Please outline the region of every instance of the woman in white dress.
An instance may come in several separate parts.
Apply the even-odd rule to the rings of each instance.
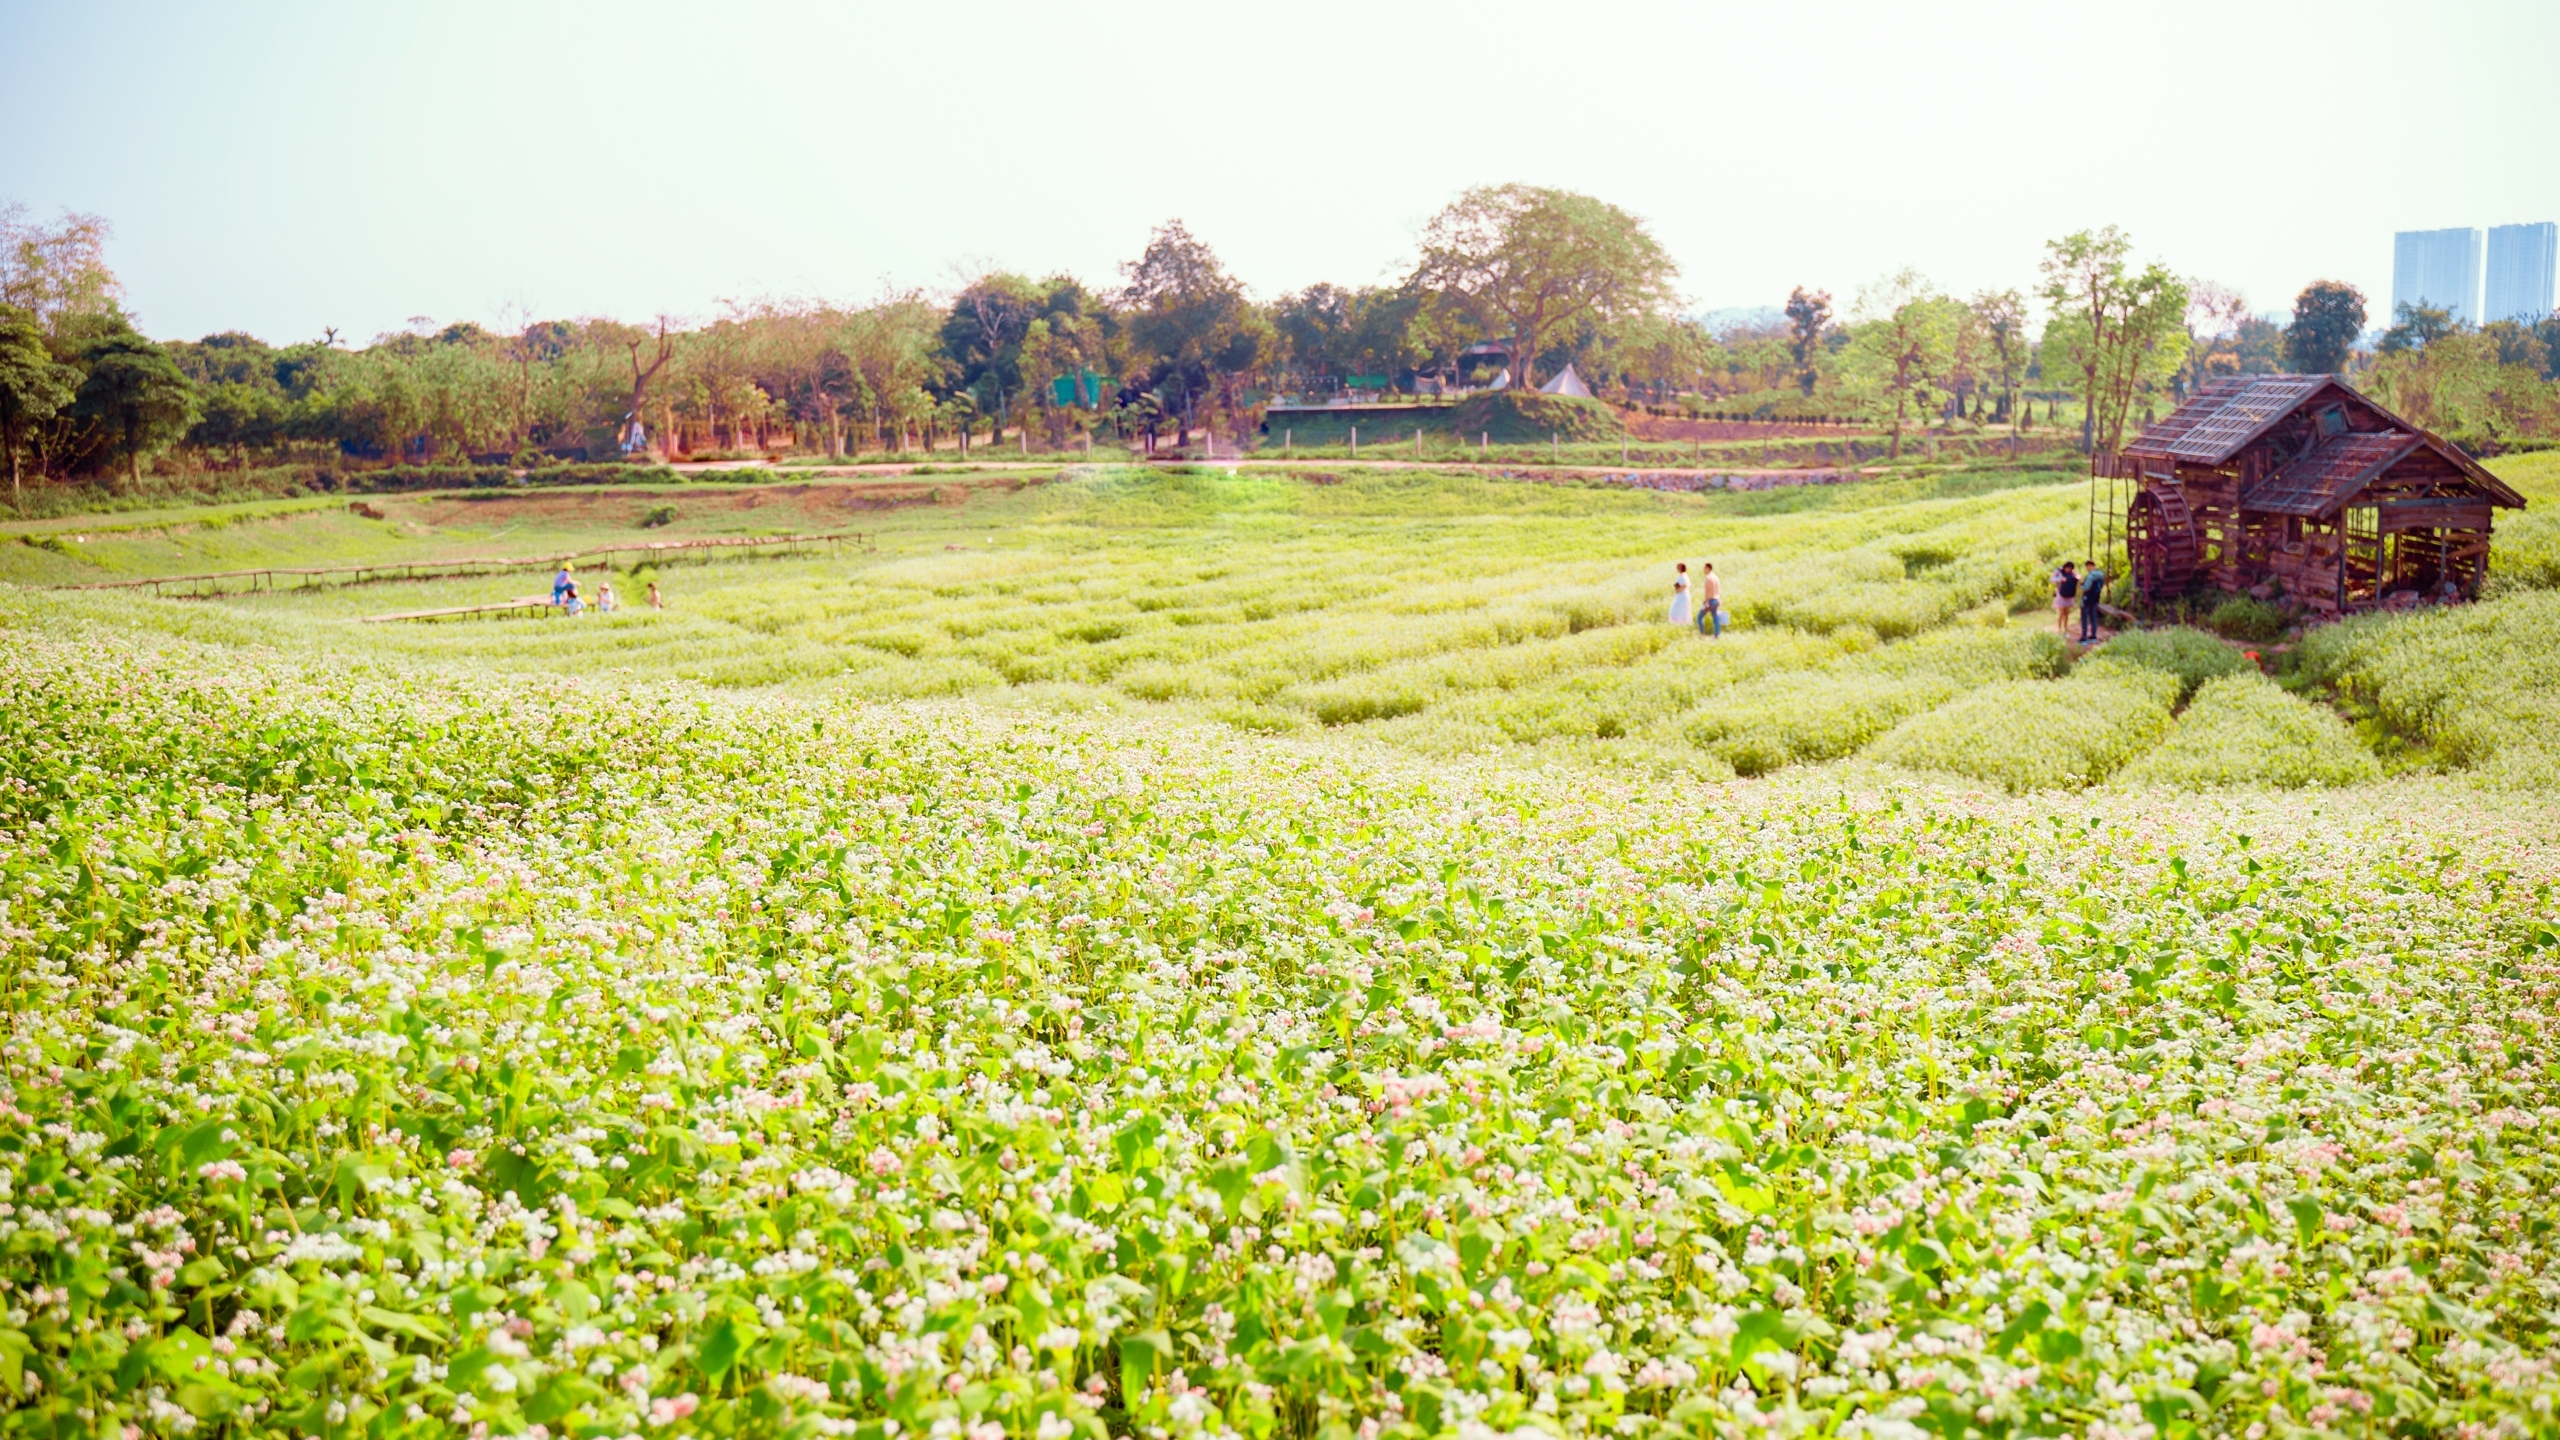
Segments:
[[[1668,618],[1672,625],[1685,627],[1691,623],[1690,583],[1685,562],[1679,562],[1676,567],[1676,578]]]

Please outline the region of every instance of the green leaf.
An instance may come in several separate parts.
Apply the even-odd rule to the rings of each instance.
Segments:
[[[2294,1219],[2301,1244],[2307,1250],[2317,1246],[2323,1227],[2323,1208],[2317,1200],[2310,1197],[2297,1195],[2288,1199],[2286,1203]]]
[[[732,1368],[751,1336],[741,1332],[752,1327],[743,1327],[731,1317],[723,1316],[709,1327],[697,1351],[697,1362],[707,1375],[716,1380]]]
[[[550,1293],[563,1314],[573,1322],[583,1322],[595,1312],[596,1306],[592,1291],[575,1279],[564,1279],[554,1284]]]
[[[181,1169],[191,1172],[201,1165],[223,1157],[232,1146],[221,1138],[226,1124],[221,1118],[206,1120],[184,1131],[178,1143],[178,1156]]]
[[[209,1361],[212,1354],[209,1342],[190,1328],[181,1326],[155,1342],[149,1347],[149,1366],[174,1384],[198,1379],[199,1363]]]
[[[361,1319],[376,1329],[401,1334],[430,1344],[441,1344],[446,1337],[434,1318],[390,1310],[379,1306],[367,1305],[358,1312]]]
[[[1174,1350],[1173,1343],[1167,1332],[1159,1329],[1122,1334],[1119,1347],[1122,1371],[1122,1393],[1135,1396],[1170,1361]]]

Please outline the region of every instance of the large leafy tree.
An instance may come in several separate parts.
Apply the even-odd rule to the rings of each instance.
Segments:
[[[938,318],[932,305],[920,293],[894,292],[847,318],[838,340],[857,377],[862,402],[869,407],[875,432],[903,452],[912,426],[930,415],[934,405],[928,389],[948,373],[948,361],[937,342]]]
[[[0,446],[8,451],[13,509],[23,512],[21,485],[21,445],[27,426],[50,418],[74,399],[80,376],[78,371],[53,359],[33,312],[14,306],[0,303]]]
[[[1906,426],[1914,413],[1925,416],[1935,407],[1956,357],[1958,331],[1965,317],[1962,305],[1938,293],[1919,273],[1908,268],[1861,291],[1855,312],[1856,324],[1846,356],[1851,377],[1874,416],[1890,430],[1890,457],[1899,457]]]
[[[2131,240],[2113,225],[2048,242],[2042,267],[2045,283],[2041,292],[2054,314],[2044,337],[2044,369],[2074,385],[2083,404],[2082,447],[2095,474],[2097,453],[2118,447],[2134,399],[2176,373],[2186,354],[2186,284],[2155,263],[2135,272],[2130,265]]]
[[[2288,362],[2299,373],[2335,373],[2343,371],[2367,320],[2365,296],[2354,286],[2340,281],[2320,280],[2308,285],[2296,299],[2293,322],[2285,334]]]
[[[65,212],[52,227],[30,221],[23,203],[0,206],[0,302],[31,312],[40,327],[59,337],[67,321],[120,315],[122,287],[103,257],[111,227],[99,216]]]
[[[1470,307],[1488,331],[1510,339],[1517,385],[1534,385],[1537,358],[1574,327],[1604,325],[1659,311],[1670,304],[1678,269],[1638,217],[1592,197],[1562,190],[1513,184],[1471,189],[1432,219],[1426,227],[1414,283]]]
[[[1178,443],[1188,445],[1196,397],[1214,393],[1234,411],[1233,380],[1261,362],[1273,333],[1269,324],[1207,246],[1192,236],[1178,219],[1158,228],[1141,258],[1125,267],[1124,303],[1129,307],[1132,339],[1158,360],[1158,384],[1175,389],[1169,408],[1178,418]]]
[[[2400,302],[2395,311],[2395,323],[2385,332],[2377,348],[2385,354],[2424,349],[2435,341],[2459,332],[2463,327],[2448,307],[2429,306],[2423,303]]]
[[[102,430],[126,465],[129,480],[138,484],[142,457],[181,438],[198,417],[197,390],[163,347],[128,329],[118,329],[90,342],[81,353],[87,371],[74,399],[74,414]]]
[[[1288,364],[1306,377],[1339,377],[1360,374],[1394,374],[1422,359],[1424,296],[1405,288],[1349,288],[1320,283],[1280,300],[1273,308],[1272,323],[1286,349]]]
[[[972,391],[982,412],[995,416],[1000,429],[1022,387],[1019,370],[1021,349],[1032,323],[1044,315],[1044,288],[1025,276],[992,272],[975,279],[955,296],[941,329],[941,342],[961,387]]]

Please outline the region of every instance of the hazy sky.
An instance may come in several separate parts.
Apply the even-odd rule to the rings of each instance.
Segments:
[[[2032,283],[2041,241],[2074,228],[2117,222],[2151,255],[2279,310],[2311,278],[2344,277],[2387,306],[2393,230],[2560,218],[2560,121],[2550,105],[2560,8],[2553,0],[2089,4],[1644,4],[1573,0],[1261,5],[639,3],[52,4],[0,0],[0,200],[104,214],[117,232],[111,255],[146,330],[173,339],[233,327],[289,342],[335,327],[358,342],[416,316],[498,322],[517,314],[709,317],[722,299],[773,293],[864,299],[890,284],[937,288],[986,265],[1111,281],[1161,220],[1180,216],[1258,293],[1393,278],[1426,217],[1466,185],[1513,179],[1585,190],[1644,215],[1672,252],[1695,307],[1777,304],[1799,282],[1839,296],[1907,263],[1956,291]]]

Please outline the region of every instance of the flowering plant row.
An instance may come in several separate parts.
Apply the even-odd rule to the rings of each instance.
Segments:
[[[1700,1434],[2063,1435],[2555,1433],[2554,933],[2548,824],[2419,789],[2275,803],[1865,790],[1840,774],[1712,788],[1220,737],[1165,724],[500,681],[0,630],[0,870],[7,1020],[0,1126],[0,1433],[969,1437],[1386,1437]]]

